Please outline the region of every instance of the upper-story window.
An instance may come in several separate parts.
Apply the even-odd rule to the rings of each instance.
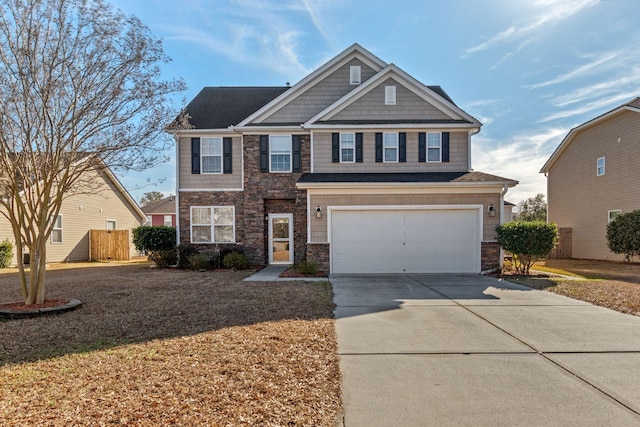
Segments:
[[[398,162],[398,133],[384,133],[383,138],[383,162],[391,162],[393,163]]]
[[[361,66],[350,66],[350,84],[353,85],[357,85],[361,84]]]
[[[601,157],[597,159],[597,176],[601,176],[605,175],[605,157]]]
[[[441,137],[441,133],[427,133],[427,162],[440,162],[441,160],[442,144]]]
[[[222,174],[222,165],[223,161],[222,156],[223,152],[222,147],[222,137],[203,137],[201,140],[201,169],[203,174],[211,173],[212,174]]]
[[[353,163],[355,160],[355,133],[340,133],[340,163]]]
[[[385,86],[385,105],[396,105],[396,86]]]
[[[291,172],[292,142],[290,135],[272,135],[270,138],[269,150],[270,168],[270,172]]]

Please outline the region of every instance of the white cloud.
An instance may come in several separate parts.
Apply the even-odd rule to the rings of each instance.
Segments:
[[[614,61],[621,57],[621,52],[608,52],[589,63],[580,66],[571,71],[558,76],[552,79],[539,83],[528,86],[531,89],[536,89],[550,86],[565,82],[575,78],[581,77],[587,74],[595,72],[601,73],[607,69],[616,68],[619,61]]]
[[[616,107],[633,98],[634,94],[640,92],[640,85],[634,91],[619,93],[587,103],[575,108],[554,113],[543,117],[538,123],[544,123],[556,120],[563,119],[596,111],[600,113],[604,113],[607,107],[612,108]]]
[[[549,25],[555,24],[569,18],[584,9],[598,4],[601,0],[541,0],[533,4],[544,9],[540,13],[532,17],[513,24],[506,29],[501,31],[487,40],[481,43],[466,49],[464,54],[472,54],[504,44],[529,38]]]

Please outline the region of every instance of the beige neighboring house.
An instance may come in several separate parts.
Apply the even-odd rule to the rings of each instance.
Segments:
[[[573,129],[569,132],[541,170],[547,177],[548,220],[557,224],[559,228],[571,228],[571,258],[581,259],[624,260],[624,256],[612,253],[607,246],[606,233],[607,224],[621,213],[627,213],[640,208],[640,98],[636,98]]]
[[[500,248],[496,240],[495,226],[504,222],[504,194],[518,181],[471,169],[471,137],[479,132],[482,124],[455,104],[440,86],[426,85],[393,64],[387,63],[356,43],[290,87],[206,87],[185,107],[194,128],[177,132],[177,183],[179,243],[197,245],[201,250],[213,252],[226,245],[241,246],[254,264],[296,264],[305,260],[316,262],[321,270],[331,273],[476,273],[500,265]]]
[[[130,256],[137,256],[137,252],[131,242],[131,229],[143,224],[146,220],[145,214],[112,172],[107,168],[101,171],[95,169],[87,173],[93,187],[87,194],[79,194],[70,196],[64,200],[56,225],[47,244],[47,262],[58,262],[85,261],[89,259],[89,230],[129,230],[130,243],[129,248]],[[11,225],[5,217],[0,214],[0,241],[7,239],[14,241]],[[17,261],[16,254],[14,254],[14,265]]]

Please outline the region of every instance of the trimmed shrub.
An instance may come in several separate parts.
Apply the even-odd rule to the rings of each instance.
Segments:
[[[176,232],[176,228],[167,226],[141,226],[133,229],[133,243],[137,251],[148,253],[148,252],[166,250],[175,248],[177,235]]]
[[[316,275],[318,272],[318,266],[316,262],[312,261],[301,261],[296,267],[296,271],[300,274]]]
[[[171,249],[153,251],[149,252],[149,256],[148,256],[151,261],[155,262],[157,266],[161,268],[165,268],[176,265],[178,260],[177,256],[177,252],[175,248]]]
[[[178,268],[183,269],[191,268],[191,264],[190,257],[199,253],[199,251],[197,247],[190,245],[180,245],[177,247],[178,255],[178,265],[177,263]]]
[[[537,221],[528,222],[524,221],[520,222],[512,222],[497,226],[498,242],[504,250],[511,252],[514,255],[513,260],[516,273],[528,275],[531,265],[538,260],[546,255],[555,247],[558,237],[558,230],[556,225]]]
[[[13,244],[9,240],[5,240],[0,243],[0,268],[6,268],[10,266],[13,256]]]
[[[209,258],[206,254],[202,253],[196,253],[198,254],[193,254],[188,258],[189,268],[193,270],[206,270],[211,269],[212,266]]]
[[[631,262],[634,256],[640,255],[640,210],[634,210],[634,211],[617,216],[613,221],[608,224],[606,236],[609,248],[615,253],[620,254],[624,254],[626,262]]]
[[[249,260],[247,256],[240,252],[235,252],[235,251],[226,254],[223,258],[223,266],[228,269],[239,270],[243,270],[249,268],[250,266]]]
[[[236,252],[238,253],[245,254],[243,247],[239,245],[231,244],[225,244],[219,246],[217,250],[214,251],[212,260],[213,268],[224,268],[223,261],[227,254]]]

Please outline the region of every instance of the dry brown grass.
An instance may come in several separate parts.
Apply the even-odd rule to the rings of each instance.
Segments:
[[[640,316],[640,265],[601,261],[579,260],[550,259],[537,263],[533,268],[550,273],[549,277],[504,277],[508,280],[518,282],[537,289],[542,289],[552,292],[588,302],[624,313]],[[570,279],[552,275],[555,274],[565,274],[575,277]]]
[[[341,406],[339,394],[340,380],[329,283],[291,282],[257,283],[241,282],[247,273],[226,271],[198,272],[149,269],[146,264],[123,265],[92,264],[90,268],[66,268],[48,273],[49,297],[77,298],[83,301],[81,309],[60,315],[0,322],[0,425],[145,425],[334,425]],[[15,273],[0,273],[0,303],[19,299]]]

